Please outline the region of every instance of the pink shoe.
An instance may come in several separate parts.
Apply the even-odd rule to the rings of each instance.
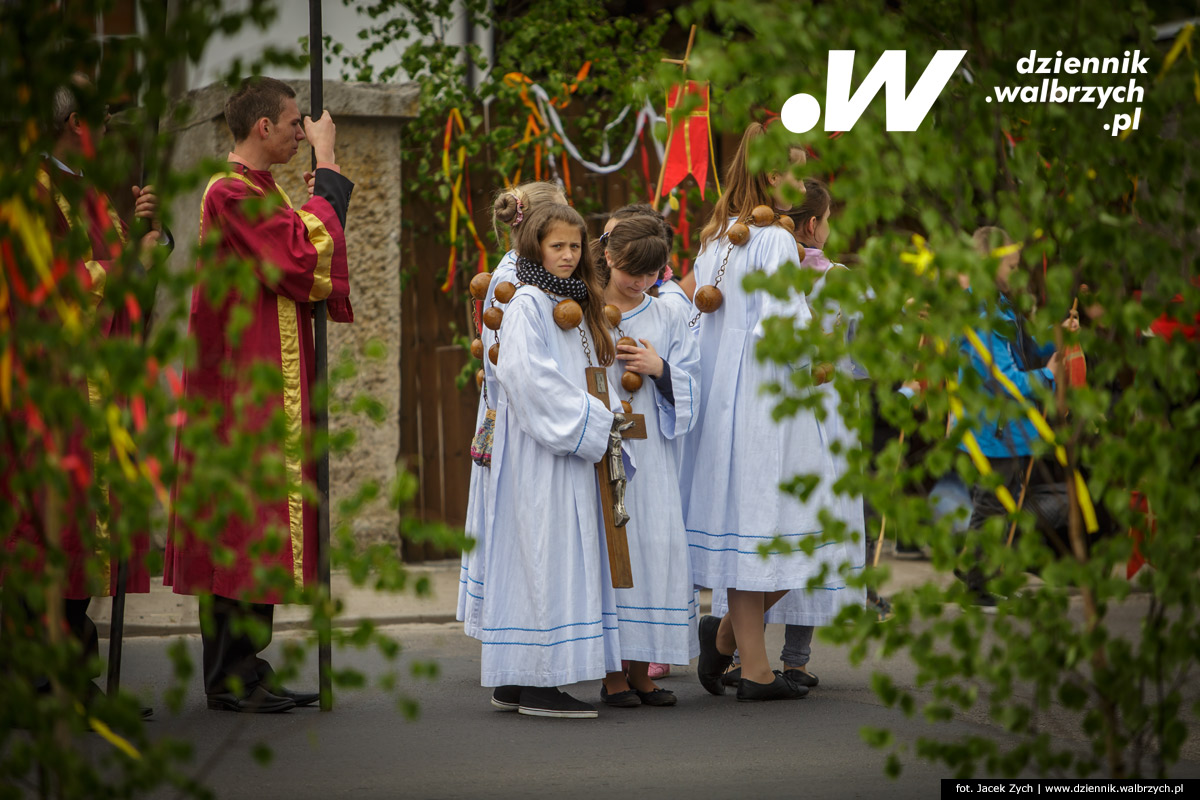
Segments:
[[[671,668],[669,664],[652,663],[649,664],[648,675],[651,680],[656,680],[669,677],[671,672]]]

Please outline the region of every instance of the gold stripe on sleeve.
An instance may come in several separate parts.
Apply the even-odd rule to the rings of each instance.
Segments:
[[[319,218],[310,212],[298,209],[297,212],[304,223],[308,233],[308,239],[317,252],[317,263],[309,299],[314,302],[326,299],[332,291],[331,274],[331,267],[335,246],[333,238]]]
[[[280,340],[280,360],[284,381],[284,408],[287,427],[287,435],[284,448],[288,493],[289,528],[293,560],[293,577],[296,587],[302,589],[304,585],[303,561],[304,537],[303,502],[301,490],[303,480],[302,465],[302,396],[299,327],[295,303],[291,299],[276,295]]]

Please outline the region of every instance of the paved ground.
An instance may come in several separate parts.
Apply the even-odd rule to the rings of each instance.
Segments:
[[[494,711],[478,682],[480,649],[452,620],[459,565],[447,562],[416,568],[431,579],[431,598],[380,596],[366,590],[351,590],[343,576],[335,580],[335,594],[345,600],[348,621],[371,617],[405,647],[398,664],[373,651],[337,650],[335,667],[357,669],[369,678],[366,688],[340,692],[332,714],[309,708],[267,718],[206,711],[198,679],[194,678],[180,714],[169,713],[162,700],[171,669],[166,646],[182,640],[197,664],[200,656],[193,601],[161,591],[130,598],[124,686],[157,707],[150,735],[185,739],[194,744],[193,773],[221,798],[394,797],[531,797],[632,795],[658,797],[936,797],[946,770],[910,756],[919,735],[954,740],[973,733],[998,733],[984,714],[976,713],[950,724],[931,724],[884,707],[870,689],[871,672],[885,670],[900,686],[915,686],[915,668],[904,658],[852,667],[840,649],[818,643],[812,664],[823,683],[805,700],[757,705],[706,695],[689,667],[663,682],[681,698],[677,708],[601,709],[600,719],[587,721],[547,720]],[[902,775],[896,782],[883,776],[884,753],[862,744],[863,726],[889,727],[909,750]],[[894,561],[889,593],[931,578],[941,581],[926,562]],[[272,654],[306,636],[302,609],[281,610]],[[1044,729],[1066,746],[1084,748],[1076,720],[1054,710],[1043,721]],[[1136,632],[1147,598],[1136,595],[1116,611],[1118,628]],[[1193,738],[1175,775],[1200,778],[1200,749]],[[260,741],[273,748],[273,761],[262,767],[249,756],[251,745]],[[409,722],[398,709],[398,695],[417,700],[420,718]],[[437,679],[412,678],[412,663],[437,662]],[[309,659],[294,687],[315,687],[315,664]],[[572,687],[582,699],[598,699],[598,681]],[[771,625],[767,645],[777,653],[783,628]],[[91,750],[106,746],[96,736],[80,743]],[[381,688],[395,674],[398,693]]]

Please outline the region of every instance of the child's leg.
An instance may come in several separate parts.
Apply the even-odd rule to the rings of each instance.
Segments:
[[[643,693],[652,692],[660,687],[649,677],[650,662],[630,661],[628,673],[628,683],[631,688]]]
[[[736,647],[741,657],[742,669],[742,678],[758,683],[770,684],[775,679],[766,654],[763,621],[764,613],[787,592],[759,592],[728,589],[729,613],[718,631],[717,644],[719,651],[729,653]],[[728,622],[728,633],[724,633],[726,626]]]
[[[815,628],[813,626],[785,625],[785,640],[780,657],[785,669],[803,669],[810,660],[811,652],[811,644]]]
[[[608,672],[602,682],[608,694],[611,695],[626,691],[631,688],[630,681],[628,680],[624,671]],[[631,669],[636,662],[629,662]]]

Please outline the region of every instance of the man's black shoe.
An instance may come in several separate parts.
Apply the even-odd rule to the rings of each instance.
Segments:
[[[292,699],[272,694],[261,685],[254,688],[247,696],[240,698],[231,692],[207,695],[207,705],[209,710],[222,710],[246,713],[276,713],[289,711],[295,708],[296,704]]]
[[[296,707],[308,706],[318,701],[320,696],[318,692],[298,692],[283,687],[272,690],[273,695],[292,700]]]

